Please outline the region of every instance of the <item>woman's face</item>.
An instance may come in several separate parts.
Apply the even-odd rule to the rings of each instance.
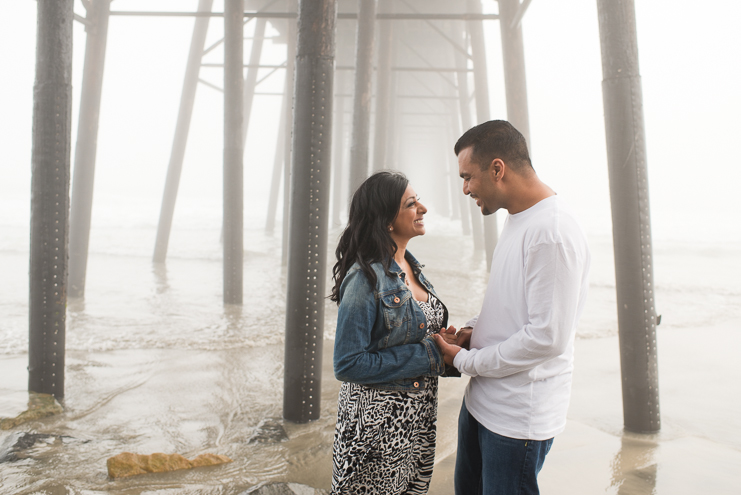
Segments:
[[[408,185],[402,197],[399,210],[396,218],[391,225],[392,230],[390,232],[391,236],[397,244],[401,243],[406,244],[410,238],[425,234],[425,229],[423,217],[427,210],[425,206],[419,201],[417,196],[411,185]]]

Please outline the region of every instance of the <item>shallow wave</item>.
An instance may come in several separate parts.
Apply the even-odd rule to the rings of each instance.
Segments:
[[[151,246],[153,229],[107,229],[108,245],[114,246],[124,238],[119,254],[92,250],[89,256],[85,300],[68,300],[66,344],[68,350],[108,351],[131,349],[188,349],[219,350],[257,347],[283,343],[286,273],[280,262],[281,250],[280,238],[266,235],[261,227],[245,230],[244,283],[244,305],[240,308],[225,307],[221,299],[222,281],[221,249],[216,228],[190,229],[180,238],[171,240],[171,252],[165,265],[153,265],[141,246]],[[741,260],[734,246],[679,245],[657,247],[655,256],[656,308],[663,318],[662,328],[681,328],[711,325],[741,316],[741,282],[729,273]],[[459,326],[479,310],[487,284],[484,254],[473,250],[470,239],[449,233],[450,225],[444,223],[424,237],[411,241],[410,248],[425,266],[425,272],[449,308],[451,324]],[[0,286],[0,355],[11,355],[26,352],[28,344],[28,254],[16,244],[9,250],[0,251],[0,271],[6,275],[4,284]],[[614,268],[602,264],[611,261],[611,244],[603,240],[591,243],[595,262],[588,303],[577,331],[577,338],[597,338],[615,335],[617,331]],[[327,300],[325,307],[325,338],[333,338],[337,306]],[[328,272],[334,261],[330,248],[327,261]],[[327,274],[326,293],[330,291],[331,281]],[[336,238],[339,232],[334,230],[329,237]]]

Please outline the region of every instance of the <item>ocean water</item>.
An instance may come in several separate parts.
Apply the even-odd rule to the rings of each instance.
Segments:
[[[287,479],[325,487],[331,474],[330,455],[335,412],[336,384],[326,363],[332,342],[325,351],[321,420],[305,425],[283,424],[290,440],[272,445],[249,442],[263,420],[281,417],[285,296],[285,269],[280,265],[281,237],[265,234],[261,211],[245,214],[244,303],[241,307],[223,305],[219,205],[204,202],[178,211],[166,266],[154,266],[151,260],[156,228],[151,216],[157,205],[109,197],[93,218],[85,300],[68,300],[66,340],[67,352],[65,414],[0,433],[0,444],[13,441],[22,430],[52,435],[29,450],[26,459],[0,464],[0,494],[51,493],[236,493],[261,481]],[[741,317],[741,245],[693,242],[661,243],[654,244],[657,309],[667,330],[716,326]],[[18,201],[0,199],[0,274],[0,371],[0,417],[22,408],[27,398],[28,302],[28,221]],[[487,281],[484,254],[473,250],[471,238],[461,235],[459,222],[427,216],[428,234],[409,245],[451,312],[451,324],[459,326],[479,310]],[[617,335],[614,276],[611,239],[597,236],[589,239],[593,257],[589,301],[577,332],[577,339],[598,339]],[[223,467],[113,481],[106,478],[105,459],[124,451],[143,453],[177,452],[191,458],[206,451],[230,456],[235,462]],[[325,307],[325,339],[333,339],[337,308],[328,300]],[[331,240],[328,256],[331,262],[334,246]]]
[[[273,236],[265,233],[262,211],[245,215],[244,306],[239,310],[222,306],[220,206],[207,201],[179,208],[170,241],[167,263],[159,267],[151,262],[155,236],[158,205],[122,198],[109,198],[96,210],[92,230],[84,300],[68,300],[67,350],[105,351],[138,348],[222,349],[238,346],[257,346],[282,342],[285,283],[285,268],[280,265],[281,239],[279,222]],[[709,326],[741,316],[741,243],[654,241],[657,312],[662,315],[662,329]],[[448,296],[446,302],[451,311],[451,324],[460,325],[478,310],[487,281],[484,254],[473,250],[471,236],[462,236],[459,222],[427,215],[427,236],[413,240],[409,247],[422,262],[437,288]],[[29,234],[27,206],[18,200],[0,199],[0,271],[3,281],[0,287],[0,356],[27,352]],[[589,236],[592,258],[589,300],[578,329],[577,338],[597,338],[616,334],[615,283],[611,237]],[[327,302],[325,337],[333,338],[334,307]],[[339,227],[330,232],[328,268],[334,263],[333,253]]]

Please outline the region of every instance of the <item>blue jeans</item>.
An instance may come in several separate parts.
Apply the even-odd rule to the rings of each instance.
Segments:
[[[550,449],[553,439],[538,441],[508,438],[489,431],[469,413],[463,400],[459,417],[458,446],[455,470],[455,495],[539,495],[537,476],[541,469],[546,455]]]

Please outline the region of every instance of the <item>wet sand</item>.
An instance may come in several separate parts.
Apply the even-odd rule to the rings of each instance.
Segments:
[[[129,493],[213,493],[236,494],[260,480],[290,481],[327,489],[331,478],[331,448],[338,383],[331,374],[331,340],[325,342],[321,420],[305,425],[284,424],[290,440],[274,446],[250,446],[244,437],[255,426],[236,428],[242,409],[251,406],[249,395],[236,400],[225,396],[234,393],[234,382],[244,382],[242,393],[273,393],[272,406],[256,415],[266,417],[280,415],[280,366],[276,366],[269,381],[219,372],[225,361],[264,359],[263,368],[282,353],[278,345],[236,357],[232,351],[197,352],[168,350],[100,353],[86,356],[76,352],[70,356],[70,387],[64,415],[37,421],[15,430],[64,434],[91,443],[60,447],[79,460],[54,459],[62,452],[36,450],[37,463],[5,464],[1,493]],[[740,364],[734,355],[741,344],[741,326],[733,322],[712,328],[659,331],[662,431],[655,435],[638,435],[622,431],[618,338],[578,339],[572,401],[567,428],[555,441],[540,478],[543,494],[591,495],[596,493],[635,495],[736,494],[741,484],[741,401],[736,394]],[[105,475],[105,458],[122,450],[155,451],[178,451],[187,455],[201,452],[203,443],[212,445],[208,450],[229,455],[236,461],[227,467],[184,474],[148,475],[135,480],[109,481]],[[451,494],[452,488],[457,416],[466,378],[440,380],[438,456],[429,495]],[[24,404],[26,356],[4,356],[0,358],[0,399],[4,415]],[[89,381],[110,380],[106,399],[82,397],[89,386],[74,370],[86,366]],[[158,431],[146,422],[176,425],[181,430],[168,435]],[[82,480],[64,478],[64,470],[87,473]],[[715,344],[711,349],[696,345],[699,338],[712,340]],[[108,436],[94,430],[102,425]],[[126,374],[129,368],[143,376]],[[94,367],[99,376],[89,376]],[[214,407],[220,396],[224,403]]]
[[[738,395],[741,366],[737,356],[741,343],[741,322],[730,322],[713,328],[658,330],[660,395],[662,420],[662,431],[655,435],[641,435],[624,432],[622,428],[622,407],[618,341],[616,337],[577,340],[573,392],[566,430],[556,438],[540,476],[541,493],[552,495],[590,495],[594,494],[659,495],[739,494],[741,489],[741,399]],[[439,459],[429,495],[451,494],[454,456]],[[712,340],[713,346],[704,345]]]

